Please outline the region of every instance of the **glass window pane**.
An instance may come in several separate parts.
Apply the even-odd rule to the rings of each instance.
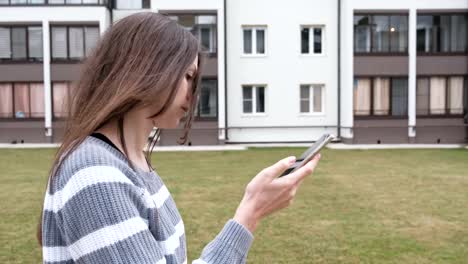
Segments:
[[[435,51],[440,52],[449,52],[450,50],[450,33],[451,16],[449,15],[446,15],[442,16],[437,16],[434,18],[435,22],[438,27],[439,31],[437,35],[438,35],[438,41],[440,44],[440,46],[438,46],[438,50]]]
[[[217,115],[217,81],[215,80],[202,80],[201,84],[200,103],[200,116],[203,117],[216,117]]]
[[[45,2],[45,0],[29,0],[29,3],[32,4],[44,4]]]
[[[353,92],[354,98],[353,97],[354,102],[354,114],[357,115],[370,115],[370,79],[364,78],[358,78],[360,79],[355,79],[354,86],[354,94]]]
[[[408,114],[408,80],[405,78],[393,78],[392,81],[392,115],[395,116],[404,116]]]
[[[464,81],[463,77],[450,77],[449,80],[449,90],[448,88],[449,96],[448,94],[449,102],[449,113],[452,114],[463,114],[463,89]]]
[[[243,89],[243,112],[246,113],[252,113],[253,107],[253,105],[252,86],[244,86]]]
[[[68,84],[66,83],[53,83],[52,87],[53,91],[53,107],[54,117],[59,117],[57,118],[66,117],[67,115],[68,93]]]
[[[354,16],[354,51],[357,52],[370,52],[371,43],[370,24],[370,17],[368,16]]]
[[[306,100],[310,99],[310,86],[308,85],[301,85],[300,88],[300,99],[308,99]]]
[[[65,2],[65,0],[48,0],[48,3],[51,4],[64,4]]]
[[[70,58],[80,59],[85,56],[84,55],[84,37],[83,30],[85,30],[81,27],[70,27],[69,30],[69,52]]]
[[[303,113],[309,113],[310,111],[310,100],[302,100],[301,98],[300,103],[300,112]]]
[[[43,55],[43,46],[42,31],[42,27],[28,27],[28,31],[29,45],[28,50],[29,48],[29,58],[33,58],[42,59]]]
[[[0,118],[14,117],[13,116],[13,96],[12,85],[10,84],[1,84],[0,82]]]
[[[11,57],[11,49],[10,32],[10,28],[4,27],[0,27],[0,59],[12,58]]]
[[[86,56],[90,55],[90,54],[95,47],[98,41],[100,35],[98,27],[85,27],[85,40],[86,52]]]
[[[314,31],[314,52],[315,54],[319,54],[322,53],[322,29],[320,28],[314,28],[313,33]]]
[[[252,30],[250,29],[244,29],[243,32],[243,48],[244,54],[251,54],[252,52]]]
[[[23,118],[30,117],[29,96],[29,88],[28,84],[24,84],[16,83],[18,84],[14,84],[14,96],[15,118]]]
[[[26,59],[27,57],[26,44],[26,28],[12,28],[12,49],[13,55],[12,53],[14,59]]]
[[[201,29],[200,27],[200,39],[202,47],[208,51],[211,51],[211,29],[206,27],[202,27]]]
[[[142,1],[128,0],[118,0],[116,1],[117,9],[142,9]]]
[[[431,46],[433,34],[432,32],[433,30],[433,18],[434,17],[426,15],[428,16],[418,16],[417,19],[417,51],[422,52],[430,52],[431,50]]]
[[[66,4],[81,4],[81,0],[66,0]]]
[[[265,52],[265,30],[263,29],[257,29],[256,32],[256,53],[259,54],[264,54]]]
[[[390,82],[389,78],[375,78],[374,81],[373,89],[374,115],[389,115],[390,105]]]
[[[418,78],[417,82],[416,113],[418,115],[428,115],[429,113],[429,79],[427,78]]]
[[[256,112],[259,113],[264,113],[265,111],[265,91],[264,87],[257,87],[256,90]]]
[[[16,5],[27,4],[27,0],[12,0],[10,2],[12,5]]]
[[[310,29],[307,27],[303,27],[301,30],[301,53],[304,54],[308,54],[309,52],[309,34]]]
[[[0,0],[0,5],[8,5],[9,4],[9,0]]]
[[[446,78],[442,77],[432,77],[430,80],[430,114],[445,114],[446,104]]]
[[[463,52],[468,51],[467,46],[468,34],[467,36],[468,20],[468,15],[452,15],[451,18],[451,37],[450,41],[451,45],[451,51],[454,52]]]
[[[375,52],[388,52],[389,50],[389,34],[390,30],[389,25],[389,16],[383,16],[377,15],[372,17],[373,26],[372,31],[373,29],[372,36],[373,36],[372,41],[372,51]]]
[[[405,52],[407,51],[408,43],[408,17],[406,16],[391,16],[390,19],[390,51],[395,52]]]
[[[322,105],[322,86],[314,86],[313,95],[313,110],[315,113],[319,113],[323,112]]]
[[[99,4],[99,0],[83,0],[83,4]]]
[[[64,27],[52,27],[51,33],[52,37],[52,44],[51,42],[52,50],[52,56],[53,58],[66,59],[67,57],[67,37],[66,28]]]
[[[32,83],[31,85],[30,83],[31,101],[31,117],[39,118],[40,117],[44,117],[44,108],[45,110],[44,101],[44,87],[42,83]]]

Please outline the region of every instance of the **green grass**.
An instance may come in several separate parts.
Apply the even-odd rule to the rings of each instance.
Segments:
[[[284,210],[264,220],[256,231],[254,244],[249,253],[249,263],[468,263],[468,150],[375,150],[371,151],[325,150],[318,168],[314,174],[304,182],[292,207]],[[188,246],[189,260],[198,257],[204,245],[212,239],[234,213],[246,185],[258,171],[279,159],[293,154],[298,156],[305,149],[295,148],[268,148],[228,152],[166,152],[153,154],[153,164],[174,196],[185,222]],[[0,150],[0,216],[0,263],[39,263],[42,259],[35,239],[35,230],[41,208],[46,178],[54,150]]]

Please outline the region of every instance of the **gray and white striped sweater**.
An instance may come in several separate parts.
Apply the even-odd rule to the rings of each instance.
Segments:
[[[43,256],[43,263],[187,263],[185,230],[183,221],[168,190],[159,176],[154,172],[146,172],[139,169],[133,170],[122,153],[98,138],[87,137],[84,142],[65,159],[56,175],[49,181],[44,203],[42,228]],[[252,234],[244,227],[231,219],[225,225],[221,232],[204,249],[199,259],[195,260],[193,264],[216,263],[245,263],[253,238]]]

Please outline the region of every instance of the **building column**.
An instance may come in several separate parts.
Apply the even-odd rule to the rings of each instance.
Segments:
[[[354,49],[352,44],[353,42],[353,9],[350,1],[341,1],[341,43],[339,43],[341,51],[341,95],[341,138],[344,143],[352,143],[353,139],[353,126],[354,122],[353,103],[353,90],[354,70],[353,63]]]
[[[225,113],[226,115],[225,106],[227,100],[225,92],[225,54],[225,31],[224,24],[226,23],[224,15],[224,8],[217,8],[217,35],[218,43],[217,41],[218,71],[218,109],[218,140],[222,145],[226,140]]]
[[[411,8],[409,14],[409,26],[408,30],[409,34],[408,50],[409,54],[408,88],[408,135],[409,143],[415,143],[416,133],[416,81],[416,74],[417,76],[416,67],[417,52],[416,45],[416,32],[417,16],[415,8]]]
[[[51,88],[50,65],[50,38],[49,21],[45,19],[42,21],[43,37],[43,76],[44,88],[45,124],[45,134],[47,142],[53,142],[53,136],[52,138],[53,133],[52,128],[52,95]]]

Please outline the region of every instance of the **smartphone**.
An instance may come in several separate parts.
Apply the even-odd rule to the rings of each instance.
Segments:
[[[321,138],[317,140],[314,144],[303,153],[300,158],[296,159],[296,162],[281,174],[280,177],[282,177],[291,173],[292,173],[306,164],[311,160],[312,160],[315,155],[326,145],[334,139],[334,136],[331,134],[324,134]]]

